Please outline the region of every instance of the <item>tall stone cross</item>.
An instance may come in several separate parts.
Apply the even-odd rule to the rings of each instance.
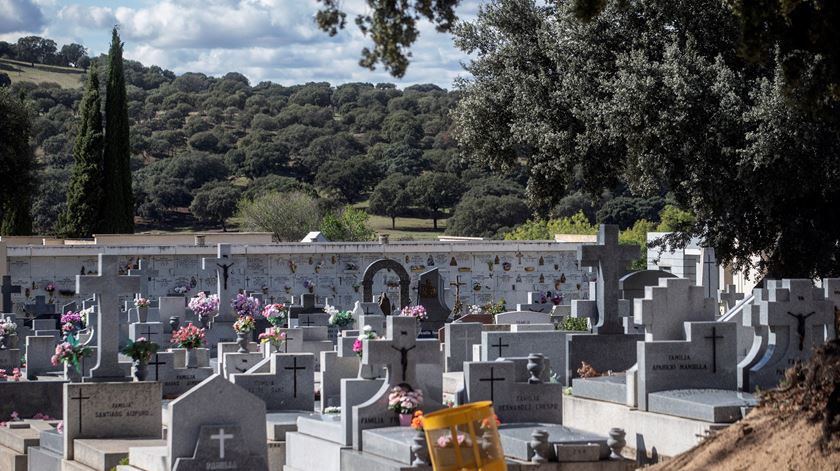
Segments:
[[[417,339],[418,327],[416,318],[407,316],[387,316],[386,339],[363,340],[363,352],[361,362],[365,366],[380,365],[386,366],[388,382],[391,387],[406,383],[413,388],[418,385],[416,373],[417,364],[440,364],[440,351],[439,342],[435,339]]]
[[[98,254],[98,275],[76,275],[76,293],[96,294],[96,299],[98,315],[98,327],[96,331],[98,343],[97,356],[97,363],[90,371],[89,381],[124,380],[125,376],[122,367],[118,364],[119,344],[119,317],[120,311],[119,300],[120,296],[135,295],[140,289],[140,277],[134,276],[120,276],[117,256],[113,255]]]
[[[719,281],[718,264],[716,258],[714,249],[710,247],[705,247],[701,249],[702,264],[701,271],[701,279],[698,284],[704,287],[704,295],[708,298],[718,299],[718,289]]]
[[[54,304],[48,303],[46,301],[46,297],[42,295],[35,296],[35,303],[25,305],[25,310],[35,318],[46,318],[53,317],[57,318],[56,307]]]
[[[141,280],[141,287],[138,295],[142,295],[149,296],[149,284],[154,277],[158,276],[158,270],[153,270],[147,267],[148,264],[141,258],[138,262],[138,268],[129,270],[127,275],[134,276],[139,276]]]
[[[21,293],[21,286],[12,284],[11,276],[7,275],[3,275],[2,278],[2,299],[2,306],[0,309],[3,313],[14,313],[11,295]]]
[[[581,267],[592,267],[596,269],[597,277],[596,302],[598,313],[598,322],[593,328],[593,332],[599,334],[624,334],[624,329],[622,321],[618,311],[618,281],[625,267],[640,256],[640,248],[635,245],[619,245],[618,238],[618,226],[601,224],[597,239],[597,245],[583,245],[578,248],[578,259]]]
[[[727,286],[726,291],[721,292],[719,296],[721,303],[725,303],[725,311],[731,309],[741,300],[745,297],[744,293],[738,293],[735,285],[731,284]]]
[[[231,321],[235,319],[230,303],[232,298],[237,294],[237,289],[230,283],[231,267],[235,264],[231,258],[231,249],[230,244],[224,244],[220,243],[217,247],[217,257],[213,258],[202,258],[202,270],[209,270],[216,269],[217,287],[216,292],[219,297],[219,314],[217,318],[218,321]]]

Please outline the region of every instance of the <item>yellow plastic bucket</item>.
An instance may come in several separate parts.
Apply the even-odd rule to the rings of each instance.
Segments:
[[[506,465],[497,427],[495,414],[490,401],[483,401],[434,412],[424,416],[423,424],[432,465],[435,471],[463,471],[467,470],[486,471],[507,471]]]

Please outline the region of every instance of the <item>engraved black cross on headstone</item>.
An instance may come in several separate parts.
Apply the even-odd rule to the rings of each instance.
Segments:
[[[794,317],[797,321],[797,332],[799,339],[799,350],[802,351],[804,350],[804,343],[806,332],[806,320],[810,317],[816,313],[812,312],[806,315],[802,314],[794,314],[791,312],[787,312],[787,315]]]
[[[306,316],[306,320],[300,322],[300,325],[307,326],[311,326],[315,323],[311,320],[311,316]]]
[[[507,344],[502,344],[502,340],[500,336],[497,339],[497,344],[491,344],[490,346],[494,348],[498,348],[498,357],[502,357],[502,348],[504,347],[508,347],[511,345]]]
[[[716,327],[712,325],[712,331],[711,335],[703,338],[712,340],[713,366],[712,373],[716,373],[716,343],[718,339],[723,339],[724,337],[716,334]]]
[[[79,389],[77,397],[72,397],[69,399],[73,400],[78,401],[78,434],[82,434],[82,401],[84,400],[91,399],[91,396],[82,396],[82,391],[83,390]]]
[[[241,359],[240,360],[241,363],[246,364],[246,366],[244,369],[237,366],[234,366],[234,368],[237,372],[242,373],[246,373],[249,368],[248,366],[249,360],[245,358]]]
[[[297,398],[297,370],[306,370],[305,366],[297,366],[297,357],[293,357],[293,366],[283,368],[286,370],[291,370],[293,374],[293,397]]]
[[[489,382],[490,386],[490,400],[494,402],[494,386],[496,381],[503,381],[507,378],[499,377],[494,377],[494,368],[490,366],[490,378],[480,378],[479,381],[482,382]]]
[[[165,365],[168,363],[166,362],[161,362],[159,358],[159,354],[155,352],[155,355],[154,362],[149,362],[148,365],[154,365],[155,369],[155,379],[156,381],[160,381],[159,373],[159,369],[160,365]]]
[[[145,325],[145,332],[141,332],[141,333],[147,340],[151,341],[152,339],[151,335],[153,334],[151,330],[152,330],[150,325]]]
[[[7,275],[3,275],[2,278],[2,299],[2,307],[0,307],[4,313],[12,313],[13,309],[11,297],[12,294],[17,294],[21,293],[21,285],[13,285],[11,281],[11,276]]]

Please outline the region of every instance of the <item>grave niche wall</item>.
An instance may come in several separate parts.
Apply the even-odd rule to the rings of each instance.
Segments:
[[[362,281],[365,268],[378,259],[388,258],[399,262],[410,275],[410,298],[416,302],[419,274],[438,267],[447,289],[444,296],[448,305],[454,305],[454,290],[448,284],[460,275],[462,304],[480,304],[505,299],[509,306],[527,302],[527,293],[531,291],[562,292],[566,302],[577,299],[586,299],[590,275],[587,269],[578,268],[576,256],[577,243],[483,241],[466,243],[432,242],[393,243],[385,245],[373,243],[339,243],[248,245],[231,245],[230,283],[237,287],[264,293],[265,300],[287,301],[293,296],[312,291],[319,298],[329,298],[332,304],[349,310],[363,295]],[[177,286],[190,286],[192,292],[216,290],[216,270],[201,270],[201,258],[215,256],[216,246],[98,246],[12,246],[8,248],[9,270],[13,283],[27,288],[29,296],[43,295],[60,305],[82,297],[59,293],[75,290],[75,275],[96,273],[97,253],[117,255],[121,274],[126,274],[142,258],[144,270],[149,269],[148,297],[169,296]],[[393,271],[383,270],[374,275],[372,291],[376,295],[386,292],[393,301],[399,300],[399,278]],[[13,302],[20,303],[25,300],[26,292],[13,295]],[[58,289],[51,295],[43,289],[52,281]]]

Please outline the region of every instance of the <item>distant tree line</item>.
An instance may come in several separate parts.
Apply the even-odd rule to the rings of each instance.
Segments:
[[[0,40],[0,58],[12,59],[30,63],[34,67],[35,63],[50,65],[81,68],[86,70],[90,65],[91,60],[87,53],[87,49],[79,43],[64,44],[59,50],[57,43],[53,40],[36,36],[20,37],[16,43],[10,43]]]

